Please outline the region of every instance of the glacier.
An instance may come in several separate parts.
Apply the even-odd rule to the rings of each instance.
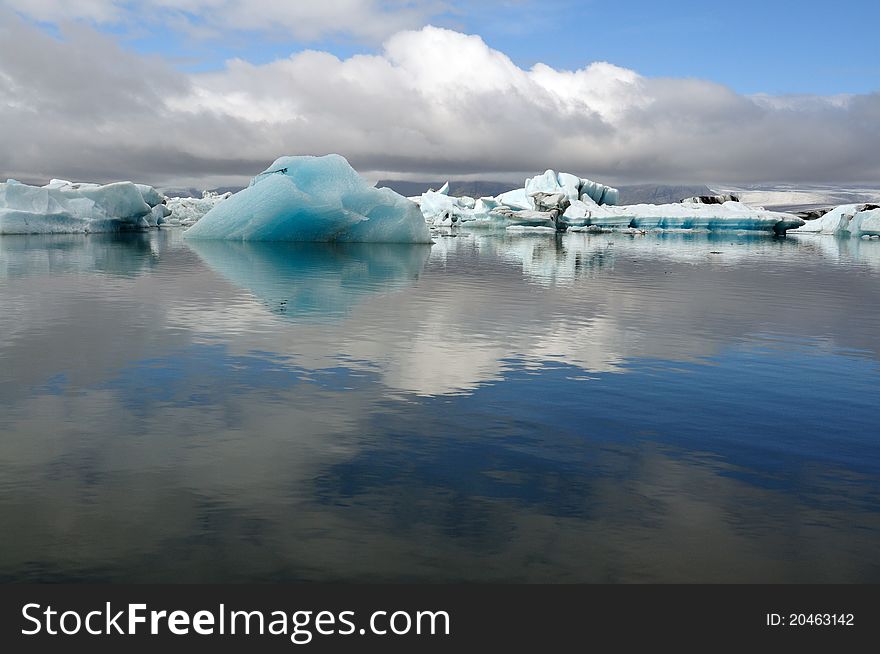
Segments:
[[[448,184],[438,191],[429,191],[413,199],[419,206],[426,221],[434,228],[461,226],[469,229],[487,227],[517,231],[543,229],[563,231],[642,230],[757,231],[783,233],[804,224],[802,219],[792,214],[772,211],[742,204],[734,196],[724,195],[688,198],[679,203],[656,205],[619,205],[620,195],[618,189],[572,174],[548,169],[544,174],[526,179],[523,187],[504,192],[492,198],[458,198],[447,196]]]
[[[267,169],[252,179],[248,187],[216,205],[183,234],[185,238],[193,239],[311,242],[350,242],[431,243],[431,235],[417,204],[387,188],[378,189],[366,182],[341,155],[331,154],[323,156],[285,156],[278,159]]]
[[[0,234],[80,233],[105,232],[145,229],[162,224],[170,213],[164,203],[165,198],[154,187],[125,181],[102,185],[90,183],[75,183],[64,180],[54,179],[44,186],[34,186],[11,180],[0,184]]]
[[[815,220],[811,220],[791,232],[797,234],[831,235],[845,238],[847,237],[880,238],[880,206],[867,204],[847,204],[836,207]]]

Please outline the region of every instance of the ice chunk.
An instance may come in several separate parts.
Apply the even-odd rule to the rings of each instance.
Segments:
[[[570,203],[579,200],[581,180],[573,174],[561,172],[558,175],[559,190],[564,193],[569,200]]]
[[[652,229],[680,229],[714,231],[760,231],[784,233],[801,225],[805,222],[793,214],[774,212],[752,207],[736,202],[729,201],[722,204],[712,204],[692,203],[684,204],[613,206],[598,207],[593,213],[589,224],[593,226],[615,228],[621,226],[622,219],[629,218],[629,227],[645,230]]]
[[[495,199],[499,204],[514,210],[535,210],[534,202],[525,188],[518,188],[498,195]]]
[[[592,210],[597,206],[591,199],[589,204],[576,198],[565,211],[561,219],[563,223],[569,226],[583,226],[588,224],[592,214]]]
[[[591,200],[597,204],[615,205],[619,203],[619,193],[618,189],[607,186],[585,178],[581,179],[580,196],[580,200],[585,201]]]
[[[230,192],[220,194],[204,190],[202,198],[178,197],[171,197],[166,200],[167,206],[170,212],[167,223],[174,225],[189,226],[193,225],[218,204],[232,196]]]
[[[707,195],[695,196],[683,199],[680,203],[711,204],[722,204],[729,201],[739,202],[740,198],[736,195],[730,194],[718,194],[714,195]]]
[[[474,210],[475,214],[488,213],[491,209],[496,208],[500,205],[497,199],[489,197],[481,197],[475,202]]]
[[[538,227],[557,228],[557,219],[559,215],[558,211],[514,210],[503,208],[499,208],[493,210],[490,214],[490,219],[500,227],[509,227],[513,226],[526,227]]]
[[[457,214],[460,208],[456,198],[451,197],[443,193],[432,191],[428,191],[422,195],[419,204],[422,213],[425,219],[432,223],[453,217]]]
[[[871,210],[863,211],[857,214],[853,222],[859,221],[855,227],[859,236],[863,237],[868,236],[873,238],[880,237],[880,209],[875,209]]]
[[[846,204],[835,208],[817,219],[808,221],[792,233],[799,234],[814,234],[833,235],[841,237],[854,237],[880,235],[880,210],[875,205],[853,204]]]
[[[280,157],[265,171],[253,179],[249,187],[216,206],[184,234],[186,238],[275,241],[426,243],[431,241],[425,220],[417,205],[387,188],[378,189],[365,182],[342,156],[333,154],[320,157],[308,156]]]
[[[164,204],[158,204],[152,208],[151,213],[147,219],[151,227],[157,227],[165,223],[167,218],[171,215],[170,209]]]
[[[605,187],[601,199],[598,203],[601,205],[611,205],[611,206],[619,204],[619,190],[615,188],[611,187]]]
[[[88,184],[73,184],[64,180],[54,180],[44,187],[26,185],[11,181],[0,185],[0,234],[69,233],[103,232],[145,228],[150,226],[152,209],[137,186],[130,182],[118,182],[106,185]]]
[[[557,174],[555,171],[548,169],[541,175],[526,179],[524,186],[526,194],[530,196],[536,193],[541,192],[551,194],[556,193],[560,188]]]
[[[561,215],[570,205],[570,199],[562,192],[558,192],[551,194],[539,192],[532,195],[533,200],[538,211],[547,211],[558,210]]]
[[[151,207],[155,207],[163,202],[164,196],[157,191],[154,187],[143,184],[135,184],[136,187],[141,194],[145,202]]]

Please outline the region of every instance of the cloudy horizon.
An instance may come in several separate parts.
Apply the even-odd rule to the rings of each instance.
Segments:
[[[678,65],[682,75],[659,75],[583,55],[578,66],[569,66],[553,48],[538,54],[518,52],[516,43],[554,39],[552,33],[515,34],[505,41],[509,53],[490,44],[455,3],[427,1],[329,0],[320,4],[214,0],[149,0],[132,9],[130,3],[96,0],[0,0],[0,176],[40,182],[53,177],[104,182],[124,178],[159,185],[211,187],[242,184],[280,155],[340,153],[368,178],[510,180],[552,167],[611,182],[742,184],[765,182],[865,184],[880,178],[880,94],[873,85],[850,92],[746,92]],[[531,2],[485,2],[484,11],[528,11]],[[213,53],[211,61],[184,56],[192,43]],[[248,44],[234,50],[216,43]]]

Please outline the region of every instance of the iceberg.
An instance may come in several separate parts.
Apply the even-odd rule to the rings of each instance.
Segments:
[[[0,185],[0,234],[78,233],[107,232],[150,228],[160,225],[167,215],[163,196],[151,186],[139,185],[126,181],[103,185],[88,183],[74,183],[64,180],[53,179],[45,186],[33,186],[10,180]]]
[[[851,224],[851,234],[857,235],[863,238],[880,238],[880,208],[876,209],[859,212],[854,218]]]
[[[567,173],[558,173],[549,169],[544,174],[525,179],[523,187],[510,190],[493,197],[474,198],[448,196],[448,182],[438,191],[429,191],[414,200],[419,206],[427,222],[435,226],[448,226],[472,221],[484,224],[495,222],[499,225],[544,225],[548,217],[534,214],[556,211],[561,215],[571,204],[583,201],[593,206],[601,204],[615,204],[619,199],[619,193],[616,189]],[[524,216],[514,217],[512,212],[523,212]]]
[[[271,166],[251,180],[250,186],[219,203],[183,234],[185,238],[194,239],[310,242],[351,242],[430,243],[432,238],[417,204],[386,188],[378,189],[366,182],[341,155],[332,154],[324,156],[288,156],[277,159]]]
[[[803,224],[803,220],[793,214],[770,211],[757,207],[753,207],[734,201],[726,201],[720,204],[684,203],[657,205],[646,204],[615,207],[596,207],[588,222],[588,226],[600,229],[626,228],[644,230],[752,231],[774,232],[780,235]]]
[[[880,209],[877,205],[855,204],[845,204],[835,208],[816,219],[808,221],[792,232],[796,234],[808,234],[831,235],[842,237],[880,237]]]
[[[448,196],[448,182],[438,191],[430,190],[419,197],[412,199],[418,204],[425,219],[430,226],[441,227],[471,223],[471,227],[484,226],[511,227],[550,227],[563,228],[570,224],[583,224],[586,213],[585,207],[616,204],[619,200],[619,190],[569,173],[548,169],[542,174],[525,180],[523,187],[510,190],[493,197],[474,198]],[[572,206],[576,208],[564,220],[560,217]]]
[[[187,197],[171,197],[167,199],[167,206],[170,211],[167,222],[172,225],[190,226],[196,223],[218,204],[232,196],[232,192],[220,193],[204,191],[201,198]]]
[[[465,228],[491,227],[517,231],[554,228],[558,231],[637,230],[757,231],[783,233],[804,224],[802,219],[792,214],[770,211],[740,203],[734,196],[725,195],[693,197],[674,204],[619,205],[620,196],[618,189],[569,173],[558,173],[549,169],[542,174],[526,179],[523,187],[502,193],[494,198],[479,198],[471,209],[468,199],[448,197],[445,193],[448,183],[440,192],[428,191],[417,200],[425,220],[434,227],[461,226]]]
[[[732,194],[717,194],[713,195],[703,195],[686,198],[680,201],[683,204],[723,204],[729,201],[740,202],[740,197]]]
[[[526,179],[523,187],[502,193],[494,198],[479,198],[471,209],[468,198],[454,198],[446,195],[447,183],[441,191],[429,191],[416,200],[427,222],[434,227],[448,227],[457,225],[467,228],[487,227],[514,230],[554,228],[559,231],[618,230],[632,229],[643,230],[760,231],[782,234],[803,224],[803,220],[797,216],[742,204],[733,196],[723,195],[688,198],[680,203],[655,205],[651,204],[619,205],[620,193],[616,188],[575,175],[547,170],[542,174]]]

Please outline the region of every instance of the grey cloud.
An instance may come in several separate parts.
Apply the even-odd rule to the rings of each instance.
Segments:
[[[0,14],[0,175],[42,180],[53,176],[100,181],[127,178],[158,184],[217,185],[244,181],[281,154],[343,153],[364,174],[512,176],[552,167],[612,181],[705,182],[865,182],[880,177],[880,94],[827,98],[746,97],[718,84],[700,80],[650,79],[602,62],[571,73],[540,66],[525,71],[475,37],[433,27],[392,36],[379,54],[341,60],[325,52],[304,52],[261,66],[233,60],[220,72],[186,75],[161,58],[140,56],[122,49],[112,38],[82,25],[67,25],[58,40],[8,12]]]

